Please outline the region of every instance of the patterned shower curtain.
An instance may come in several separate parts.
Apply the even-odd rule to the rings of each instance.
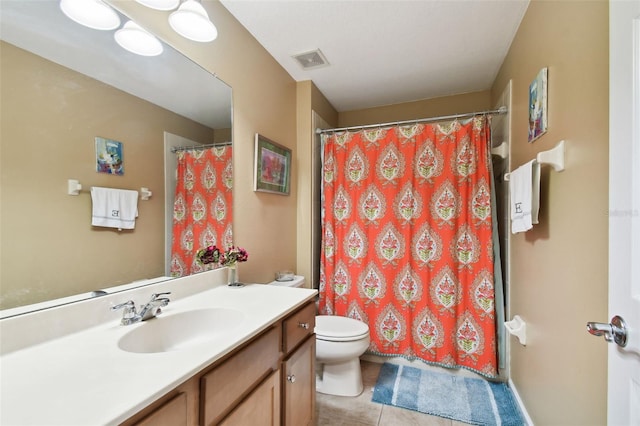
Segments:
[[[232,146],[228,145],[206,149],[185,150],[176,152],[178,163],[173,219],[173,234],[171,264],[171,277],[181,277],[206,270],[210,266],[197,263],[195,255],[199,249],[214,245],[224,249],[232,245]]]
[[[490,126],[488,116],[477,116],[465,122],[455,121],[437,124],[418,124],[324,135],[322,243],[320,289],[320,310],[322,314],[352,317],[368,323],[371,336],[369,353],[388,356],[401,356],[447,367],[466,368],[488,377],[497,377],[492,228],[490,164]]]

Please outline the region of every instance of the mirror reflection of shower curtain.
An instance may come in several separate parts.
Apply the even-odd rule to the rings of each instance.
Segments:
[[[225,249],[232,245],[232,188],[233,184],[232,161],[232,147],[227,145],[205,149],[193,149],[176,152],[178,165],[173,217],[173,233],[171,263],[171,276],[176,277],[184,276],[203,271],[213,266],[201,265],[196,262],[196,254],[199,249],[212,245]]]
[[[322,314],[347,316],[365,321],[370,327],[371,343],[368,352],[377,355],[398,356],[452,368],[464,367],[487,377],[498,377],[494,282],[493,219],[491,196],[489,117],[478,116],[465,122],[456,121],[436,124],[418,124],[325,135],[323,171],[324,212],[322,234],[320,297],[319,309]]]

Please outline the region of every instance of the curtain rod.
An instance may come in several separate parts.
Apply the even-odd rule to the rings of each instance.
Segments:
[[[232,145],[232,142],[228,141],[230,142],[223,142],[210,144],[196,145],[191,146],[175,147],[171,148],[171,152],[174,153],[179,152],[177,151],[182,151],[194,149],[194,150],[203,149],[214,147],[226,146],[227,145]]]
[[[369,125],[352,126],[340,128],[326,129],[316,129],[316,133],[319,134],[342,131],[360,129],[385,127],[395,125],[400,125],[416,123],[420,123],[440,121],[450,120],[460,118],[471,117],[476,115],[499,114],[499,115],[507,113],[507,106],[502,106],[495,110],[491,110],[476,112],[466,113],[451,115],[412,120],[400,121]]]

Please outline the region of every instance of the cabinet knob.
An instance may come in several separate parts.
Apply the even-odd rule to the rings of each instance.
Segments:
[[[287,375],[287,378],[285,379],[291,383],[295,383],[296,380],[295,375],[291,374],[292,375]]]
[[[299,321],[298,326],[301,328],[305,329],[309,329],[309,323],[304,322],[300,322]]]

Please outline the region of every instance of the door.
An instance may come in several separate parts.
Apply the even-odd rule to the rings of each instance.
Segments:
[[[640,425],[640,0],[612,0],[610,4],[610,179],[609,224],[609,310],[610,318],[618,315],[624,319],[628,330],[626,347],[621,347],[613,343],[609,345],[608,420],[608,425]]]

